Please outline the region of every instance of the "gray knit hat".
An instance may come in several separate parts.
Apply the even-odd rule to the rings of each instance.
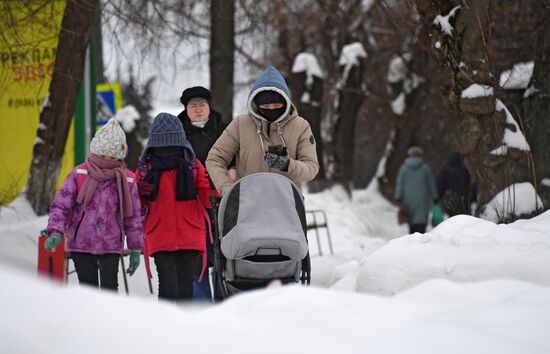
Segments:
[[[122,160],[126,157],[127,147],[125,134],[120,125],[115,119],[111,118],[107,123],[96,132],[90,144],[90,153],[98,155],[108,156],[113,158]]]
[[[151,126],[149,134],[149,139],[147,144],[147,148],[156,147],[181,146],[186,146],[188,145],[182,125],[178,118],[168,113],[159,113],[154,119]]]
[[[186,159],[190,160],[195,159],[195,156],[191,145],[186,138],[186,137],[182,124],[178,118],[168,113],[159,113],[154,119],[150,127],[149,138],[145,149],[144,156],[145,156],[150,148],[167,147],[175,147],[177,146],[184,147],[186,152]]]

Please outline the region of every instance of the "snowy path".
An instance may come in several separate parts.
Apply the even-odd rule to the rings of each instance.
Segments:
[[[158,301],[149,293],[143,265],[129,282],[131,297],[122,296],[122,278],[120,296],[76,286],[76,275],[70,275],[69,286],[60,286],[36,278],[36,234],[46,225],[47,217],[35,218],[26,202],[19,199],[11,207],[0,210],[0,330],[0,353],[77,353],[129,352],[133,354],[150,353],[178,353],[188,351],[224,352],[230,354],[262,353],[341,353],[397,354],[454,353],[545,354],[550,352],[548,333],[550,326],[550,213],[508,225],[500,225],[466,216],[449,219],[431,232],[404,236],[406,228],[395,225],[395,208],[372,190],[357,191],[351,201],[338,188],[323,193],[306,195],[306,209],[323,209],[327,213],[335,254],[329,256],[326,237],[321,231],[321,240],[325,256],[318,256],[314,234],[309,235],[313,272],[312,287],[292,286],[247,292],[213,306],[190,306],[178,307]],[[74,324],[67,327],[67,318]]]
[[[324,210],[327,215],[335,255],[330,255],[326,231],[321,229],[319,233],[323,256],[319,256],[316,238],[313,231],[309,231],[310,250],[312,257],[312,285],[325,288],[330,287],[334,280],[334,272],[337,267],[352,261],[360,262],[367,256],[383,246],[388,240],[406,234],[406,228],[395,225],[395,208],[373,190],[355,191],[351,202],[342,189],[336,187],[332,190],[305,196],[307,210]],[[0,263],[16,268],[34,275],[36,271],[37,248],[37,236],[47,223],[47,216],[36,217],[24,199],[18,198],[11,206],[0,210]],[[143,263],[133,277],[128,278],[129,287],[131,296],[156,298],[150,295]],[[69,275],[69,284],[77,283],[76,275]],[[124,291],[122,274],[119,274],[120,292]],[[154,262],[150,262],[155,276]],[[156,291],[156,279],[154,278],[153,287]]]

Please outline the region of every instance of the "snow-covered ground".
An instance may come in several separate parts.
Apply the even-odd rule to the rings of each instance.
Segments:
[[[426,234],[406,235],[407,228],[395,224],[396,209],[378,194],[374,184],[365,190],[355,192],[351,201],[339,187],[319,194],[306,194],[306,210],[323,210],[327,213],[334,255],[330,254],[327,234],[322,229],[319,234],[321,257],[315,232],[309,233],[313,280],[311,287],[289,286],[250,292],[211,306],[191,305],[180,307],[158,302],[149,291],[143,267],[129,280],[130,297],[125,296],[121,278],[119,296],[78,287],[75,274],[70,275],[68,287],[50,283],[36,277],[37,234],[47,223],[47,217],[36,217],[22,197],[0,213],[0,353],[163,353],[195,351],[238,353],[505,353],[550,353],[550,212],[508,225],[500,225],[468,216],[460,216],[447,220]]]

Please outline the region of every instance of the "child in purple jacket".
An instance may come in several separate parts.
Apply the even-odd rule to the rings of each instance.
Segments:
[[[65,180],[50,207],[47,231],[49,236],[45,243],[46,250],[53,251],[60,244],[62,233],[67,235],[67,251],[71,253],[79,283],[116,291],[118,287],[118,264],[124,248],[124,239],[131,251],[128,272],[131,276],[139,265],[141,251],[143,247],[144,234],[140,216],[140,204],[137,186],[134,182],[134,174],[127,169],[123,161],[127,150],[125,134],[116,120],[110,119],[95,135],[90,144],[90,152],[85,163],[76,167]]]

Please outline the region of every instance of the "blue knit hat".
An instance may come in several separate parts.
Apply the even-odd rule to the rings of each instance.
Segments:
[[[186,136],[181,123],[178,118],[168,113],[159,113],[154,119],[150,128],[149,137],[145,150],[144,155],[145,156],[150,148],[167,147],[175,147],[177,146],[185,148],[186,159],[190,161],[195,159],[195,155],[192,147],[186,138]]]
[[[154,119],[150,128],[149,137],[147,148],[156,147],[179,146],[186,146],[188,143],[185,138],[185,134],[183,128],[179,119],[172,115],[167,113],[159,113]]]

